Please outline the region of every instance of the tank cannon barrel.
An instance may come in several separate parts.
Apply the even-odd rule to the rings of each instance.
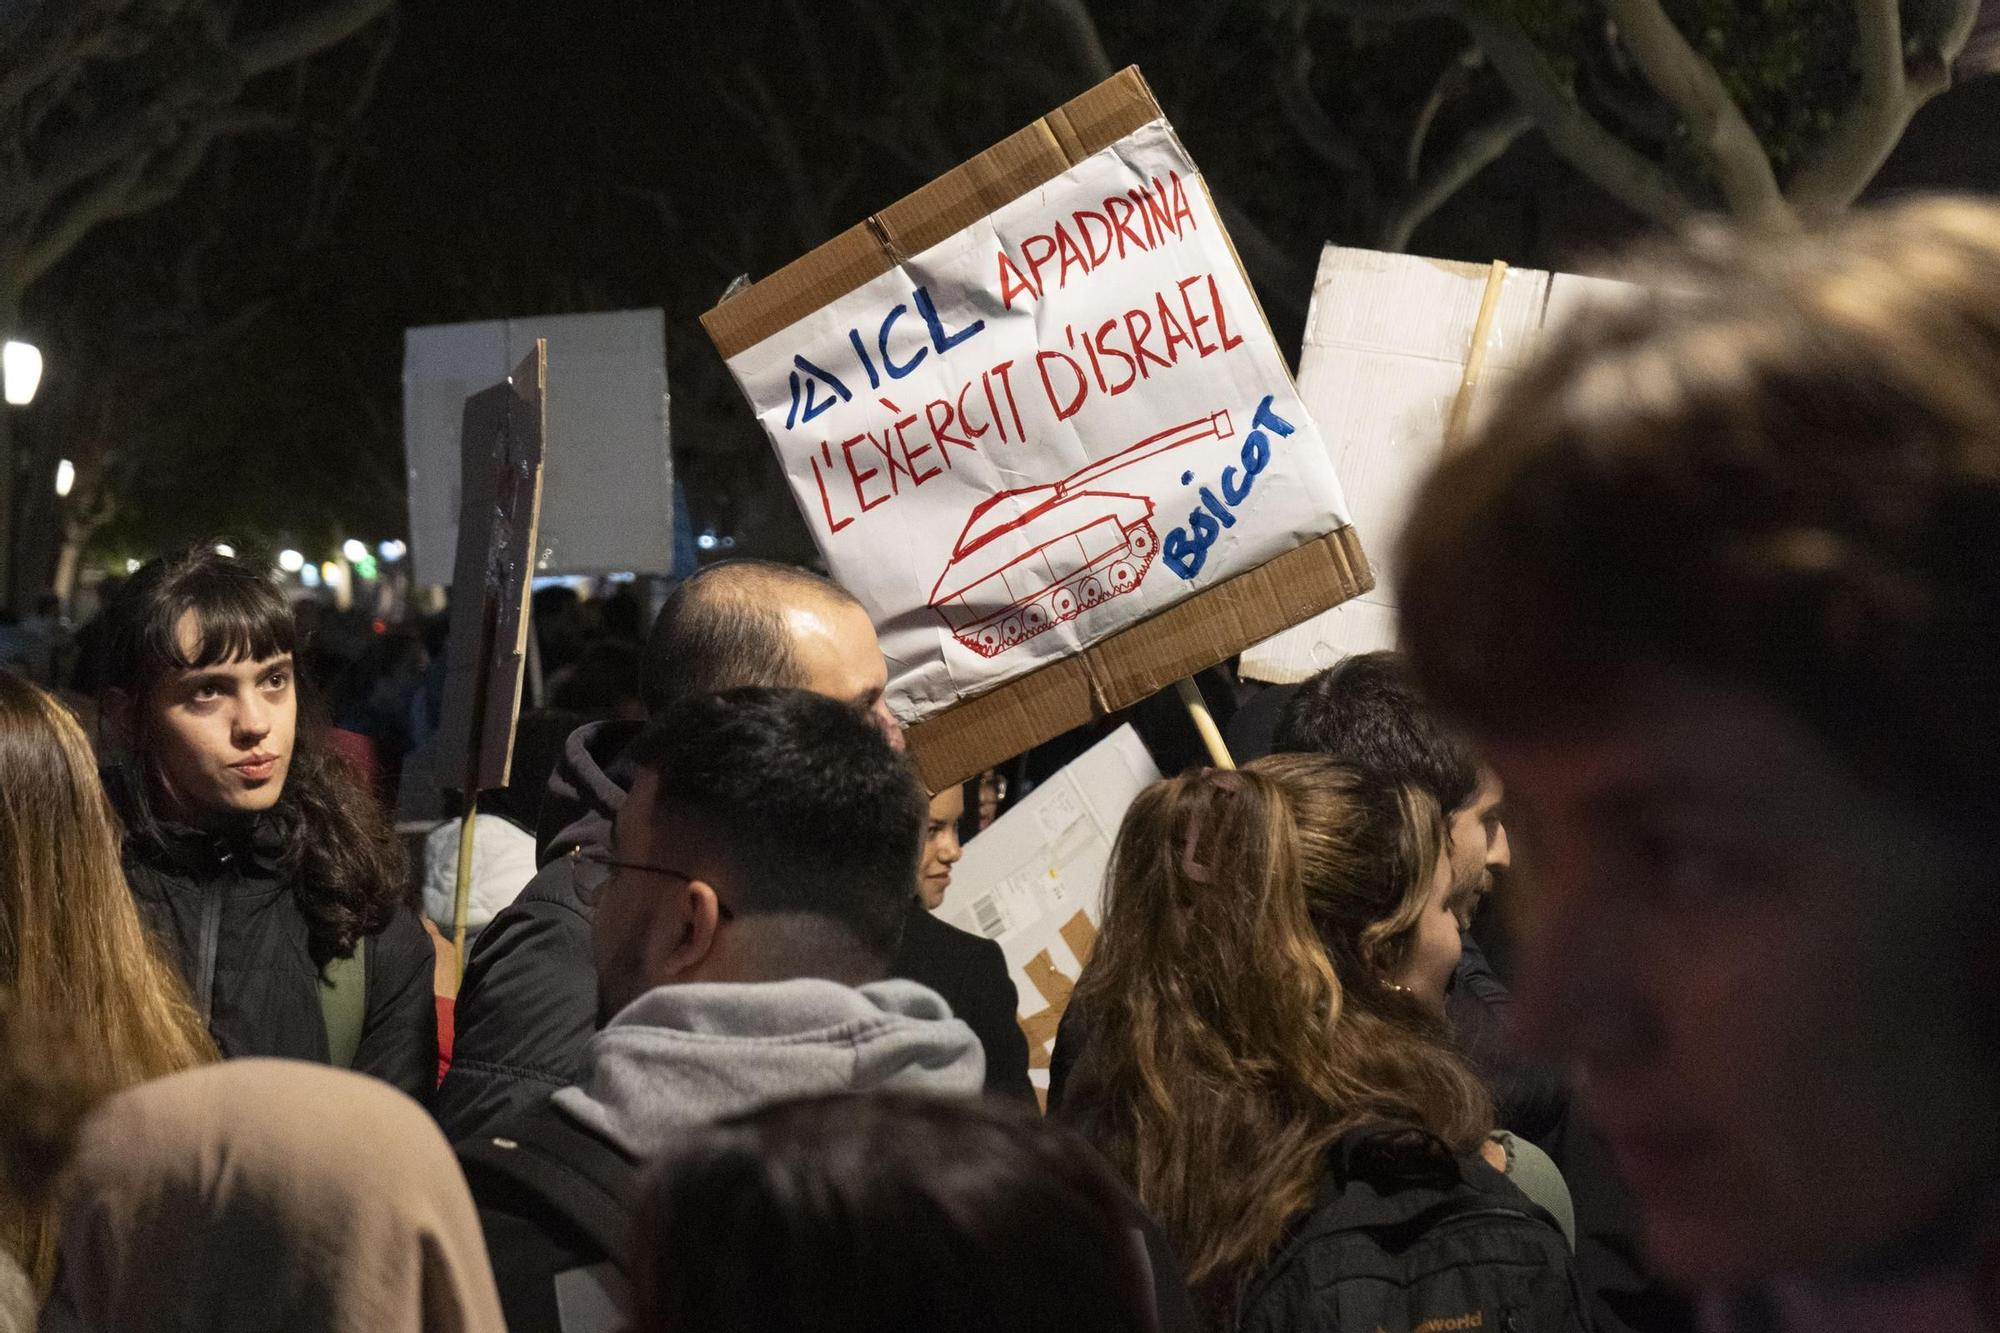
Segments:
[[[1227,410],[1218,411],[1168,428],[1135,443],[1116,453],[1092,461],[1055,484],[1056,494],[1060,497],[1087,485],[1103,476],[1188,444],[1208,439],[1226,440],[1234,433]]]

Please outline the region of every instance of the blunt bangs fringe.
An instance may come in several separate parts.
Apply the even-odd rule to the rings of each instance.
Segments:
[[[124,595],[130,599],[130,638],[117,668],[118,683],[126,688],[149,685],[169,673],[209,667],[235,661],[261,661],[296,651],[296,621],[281,592],[270,579],[245,562],[216,554],[206,545],[180,556],[163,557],[137,573]],[[193,614],[196,646],[192,654],[183,653],[178,630],[183,619]]]

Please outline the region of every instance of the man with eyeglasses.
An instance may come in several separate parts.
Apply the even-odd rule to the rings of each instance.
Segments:
[[[460,1147],[512,1329],[615,1328],[625,1289],[621,1263],[643,1166],[693,1127],[798,1097],[892,1089],[944,1095],[978,1095],[985,1065],[978,1039],[934,991],[888,975],[915,885],[927,808],[912,773],[879,732],[848,706],[802,690],[751,688],[692,697],[664,711],[631,748],[632,785],[616,816],[609,848],[574,852],[581,894],[594,910],[594,962],[606,1026],[587,1043],[577,1084]]]
[[[606,851],[614,818],[634,777],[628,750],[641,724],[605,721],[572,734],[544,801],[539,822],[537,877],[482,931],[459,992],[452,1066],[432,1102],[434,1115],[454,1143],[478,1135],[497,1118],[533,1105],[574,1078],[584,1046],[605,1016],[592,963],[592,907],[579,896],[575,849]],[[658,719],[687,698],[742,686],[797,687],[831,698],[874,725],[895,749],[902,747],[901,729],[882,701],[888,674],[873,627],[859,603],[839,586],[804,569],[744,559],[711,566],[681,584],[662,608],[646,649],[640,690],[650,715]],[[921,908],[913,885],[891,974],[914,980],[937,992],[979,1036],[987,1060],[987,1091],[1028,1101],[1027,1047],[1015,1019],[1019,1000],[999,946],[939,921]]]

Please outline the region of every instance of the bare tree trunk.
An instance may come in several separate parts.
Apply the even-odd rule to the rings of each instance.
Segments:
[[[53,590],[66,612],[72,604],[83,541],[77,534],[66,530],[62,546],[57,559],[53,580]]]

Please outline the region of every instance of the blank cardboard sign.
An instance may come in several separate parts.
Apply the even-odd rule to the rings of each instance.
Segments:
[[[548,345],[547,426],[552,447],[544,477],[541,528],[533,575],[672,572],[672,490],[663,311],[645,310],[537,317],[413,328],[406,331],[404,418],[414,578],[423,585],[451,583],[461,502],[461,428],[466,399],[505,378],[541,337]]]
[[[1279,683],[1300,682],[1347,655],[1395,647],[1398,629],[1393,593],[1395,548],[1405,524],[1422,517],[1410,512],[1413,495],[1445,446],[1447,427],[1470,351],[1490,267],[1328,245],[1316,276],[1298,375],[1299,393],[1319,428],[1377,575],[1374,588],[1243,652],[1239,670],[1244,678]],[[1471,419],[1476,425],[1483,409],[1538,348],[1545,330],[1580,304],[1631,293],[1629,284],[1512,267],[1506,271],[1487,339],[1483,372],[1471,401]]]

